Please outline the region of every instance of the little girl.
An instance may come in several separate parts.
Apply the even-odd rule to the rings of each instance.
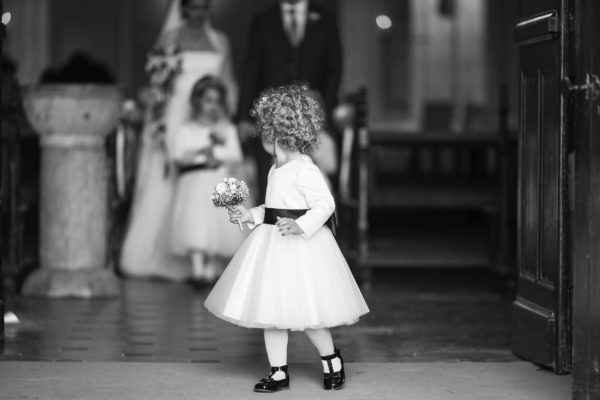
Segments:
[[[199,283],[213,283],[225,264],[222,260],[231,258],[244,239],[238,229],[232,226],[216,213],[211,201],[210,194],[216,184],[228,175],[229,167],[235,163],[242,161],[242,153],[236,129],[226,117],[225,109],[226,99],[226,91],[224,85],[215,77],[207,76],[200,79],[193,87],[190,99],[192,110],[191,120],[183,126],[173,139],[171,146],[171,155],[179,172],[179,177],[176,185],[171,235],[171,243],[174,254],[191,256],[193,279]]]
[[[324,124],[324,113],[319,103],[309,96],[305,87],[293,85],[265,91],[256,101],[252,111],[265,148],[276,160],[269,173],[265,204],[248,210],[242,206],[231,208],[229,212],[231,221],[237,223],[238,219],[255,228],[237,252],[204,303],[208,310],[220,318],[244,327],[264,329],[264,338],[271,371],[270,375],[256,384],[254,390],[258,392],[274,392],[289,388],[290,379],[287,364],[288,330],[303,330],[321,355],[324,373],[324,388],[328,390],[340,389],[345,380],[343,361],[339,350],[334,345],[329,328],[354,323],[369,310],[330,229],[326,226],[335,208],[334,201],[322,174],[308,155],[318,144],[318,132]]]

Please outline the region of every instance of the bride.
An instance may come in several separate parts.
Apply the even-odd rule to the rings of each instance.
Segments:
[[[204,278],[200,276],[192,276],[192,269],[187,258],[172,255],[169,247],[170,241],[168,236],[174,190],[175,178],[167,166],[169,159],[169,146],[175,133],[189,117],[190,112],[189,99],[193,85],[200,78],[208,74],[220,77],[227,87],[230,111],[234,111],[233,105],[237,103],[237,88],[233,76],[229,42],[226,35],[212,27],[208,16],[210,0],[173,0],[163,26],[157,45],[161,47],[174,46],[179,49],[182,65],[181,71],[175,80],[172,93],[165,108],[164,123],[166,128],[164,145],[159,144],[147,129],[144,131],[130,221],[123,245],[120,262],[121,271],[127,276],[163,278],[178,281],[182,281],[191,278]]]

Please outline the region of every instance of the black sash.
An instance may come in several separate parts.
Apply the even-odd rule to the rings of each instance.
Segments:
[[[180,175],[185,173],[199,170],[212,169],[207,167],[206,164],[194,164],[190,165],[181,165],[177,166],[177,171]]]
[[[277,217],[284,218],[296,219],[300,217],[306,213],[309,209],[283,209],[269,208],[265,207],[265,213],[263,223],[268,224],[275,225],[277,221]],[[336,227],[337,223],[334,212],[324,225],[328,227],[335,236],[336,233]]]

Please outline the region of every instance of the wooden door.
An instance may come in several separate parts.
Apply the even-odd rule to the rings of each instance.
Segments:
[[[570,92],[573,109],[573,129],[575,141],[575,217],[574,242],[575,258],[573,278],[573,399],[578,400],[600,400],[600,369],[598,365],[600,358],[600,78],[600,2],[596,0],[578,0],[575,4],[574,16],[575,48],[575,67],[569,81],[564,85]]]
[[[541,365],[548,366],[558,373],[568,372],[570,365],[570,348],[568,315],[567,252],[567,169],[566,114],[567,104],[560,95],[560,81],[567,73],[568,45],[567,0],[520,0],[519,19],[513,35],[519,47],[520,80],[519,151],[518,285],[516,298],[513,304],[512,349],[517,355]]]

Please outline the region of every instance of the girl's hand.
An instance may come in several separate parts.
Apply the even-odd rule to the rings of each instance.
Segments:
[[[206,163],[205,163],[208,168],[218,168],[222,163],[221,161],[216,158],[215,157],[213,152],[211,147],[211,149],[206,155],[207,159]]]
[[[297,223],[294,219],[277,217],[276,225],[279,231],[283,236],[290,235],[300,235],[304,234],[304,232]]]
[[[233,206],[227,207],[231,223],[245,223],[247,222],[254,223],[253,215],[248,209],[241,205],[239,206]]]
[[[224,136],[218,132],[211,132],[210,135],[210,139],[214,146],[215,145],[224,145],[226,142],[226,140]]]
[[[187,151],[181,155],[181,162],[187,164],[189,164],[193,163],[194,160],[197,155],[197,152],[195,151]]]

